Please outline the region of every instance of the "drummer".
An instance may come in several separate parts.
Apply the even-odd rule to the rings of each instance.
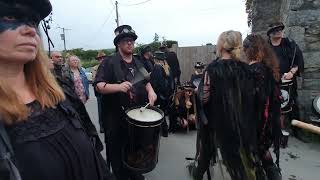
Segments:
[[[98,70],[94,84],[97,91],[102,94],[102,108],[103,124],[105,131],[105,140],[107,148],[107,155],[110,159],[112,168],[117,180],[142,180],[144,179],[143,175],[130,172],[124,168],[121,157],[121,152],[127,137],[127,130],[124,110],[135,105],[144,105],[149,102],[152,106],[157,98],[157,97],[150,83],[145,80],[132,83],[135,77],[145,75],[141,69],[145,70],[142,65],[137,59],[133,57],[134,45],[137,36],[131,26],[127,25],[122,25],[114,30],[116,36],[114,40],[114,44],[118,50],[116,54],[111,57],[109,61],[104,61],[100,66]]]
[[[297,97],[298,97],[297,90],[297,81],[296,77],[301,75],[304,69],[304,60],[303,55],[299,47],[294,40],[288,38],[284,38],[284,34],[283,31],[285,27],[282,22],[276,22],[271,24],[270,23],[267,33],[272,47],[278,58],[280,66],[280,71],[282,76],[282,80],[289,80],[293,81],[293,87],[290,96],[293,100],[293,104],[292,111],[289,115],[291,120],[294,119],[300,119]],[[293,129],[293,135],[300,140],[305,141],[303,137],[301,136],[301,132],[298,132],[298,129]]]

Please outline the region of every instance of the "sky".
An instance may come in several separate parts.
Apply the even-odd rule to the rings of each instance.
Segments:
[[[251,31],[247,25],[247,15],[245,11],[245,0],[118,0],[119,18],[120,25],[125,24],[130,24],[138,36],[136,43],[143,44],[147,44],[153,41],[156,32],[161,39],[174,40],[178,41],[180,47],[191,46],[200,46],[209,43],[215,44],[220,33],[227,30],[236,30],[241,32],[245,35]],[[53,8],[51,28],[49,31],[50,36],[55,46],[54,50],[63,50],[64,46],[60,36],[63,27],[71,30],[65,30],[66,36],[66,49],[78,48],[89,49],[103,49],[114,48],[113,41],[115,36],[113,31],[116,27],[116,21],[115,0],[51,0]],[[46,49],[48,49],[46,39],[44,39]]]

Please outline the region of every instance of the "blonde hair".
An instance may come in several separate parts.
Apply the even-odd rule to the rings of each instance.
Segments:
[[[222,33],[219,37],[217,45],[217,57],[221,57],[222,55],[222,51],[224,50],[229,53],[230,53],[231,57],[236,60],[240,60],[241,55],[242,41],[242,37],[241,33],[237,31],[230,30]]]
[[[70,63],[69,65],[70,61],[70,60],[73,56],[73,58],[77,58],[79,62],[78,64],[78,68],[81,68],[82,64],[81,66],[81,61],[79,57],[75,55],[71,54],[70,53],[67,57],[67,62],[66,66],[70,68]]]
[[[170,75],[170,67],[167,62],[166,60],[160,60],[156,59],[154,60],[155,64],[159,64],[164,70],[167,77],[168,76]]]
[[[29,62],[24,65],[24,72],[27,84],[31,91],[35,96],[37,101],[41,104],[42,108],[46,108],[55,107],[57,104],[65,99],[64,93],[56,81],[55,78],[50,71],[47,66],[49,59],[47,55],[43,51],[42,47],[39,47],[35,60]],[[26,120],[30,112],[28,108],[18,97],[14,90],[10,88],[9,83],[13,82],[7,82],[0,78],[0,114],[1,120],[5,122],[6,124],[10,124],[21,121]]]

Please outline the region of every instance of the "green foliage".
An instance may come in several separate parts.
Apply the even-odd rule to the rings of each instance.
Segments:
[[[167,47],[170,48],[171,48],[173,44],[177,44],[178,46],[178,42],[173,40],[166,40]]]
[[[156,32],[155,34],[153,43],[154,42],[159,42],[159,36]]]
[[[100,50],[83,50],[83,48],[79,48],[75,49],[68,50],[65,52],[63,52],[63,55],[66,56],[66,54],[70,54],[78,56],[82,61],[87,61],[94,60]],[[102,49],[103,52],[107,55],[111,55],[111,54],[113,51],[113,49]]]
[[[157,51],[158,51],[161,45],[161,43],[159,42],[153,42],[148,45],[151,47],[152,52]]]
[[[134,54],[136,54],[140,55],[140,53],[142,49],[145,45],[143,44],[136,43],[138,44],[135,45]]]
[[[100,63],[96,60],[81,60],[81,66],[85,68],[92,67]]]

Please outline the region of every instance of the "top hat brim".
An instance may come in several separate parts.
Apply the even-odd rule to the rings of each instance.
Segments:
[[[278,26],[274,26],[268,29],[267,34],[268,36],[277,28],[281,27],[282,29],[282,30],[286,27],[283,25],[276,25]]]
[[[128,37],[133,38],[131,39],[135,40],[139,37],[135,34],[133,33],[122,33],[118,35],[117,35],[114,40],[114,45],[117,46],[118,42],[122,39]]]

